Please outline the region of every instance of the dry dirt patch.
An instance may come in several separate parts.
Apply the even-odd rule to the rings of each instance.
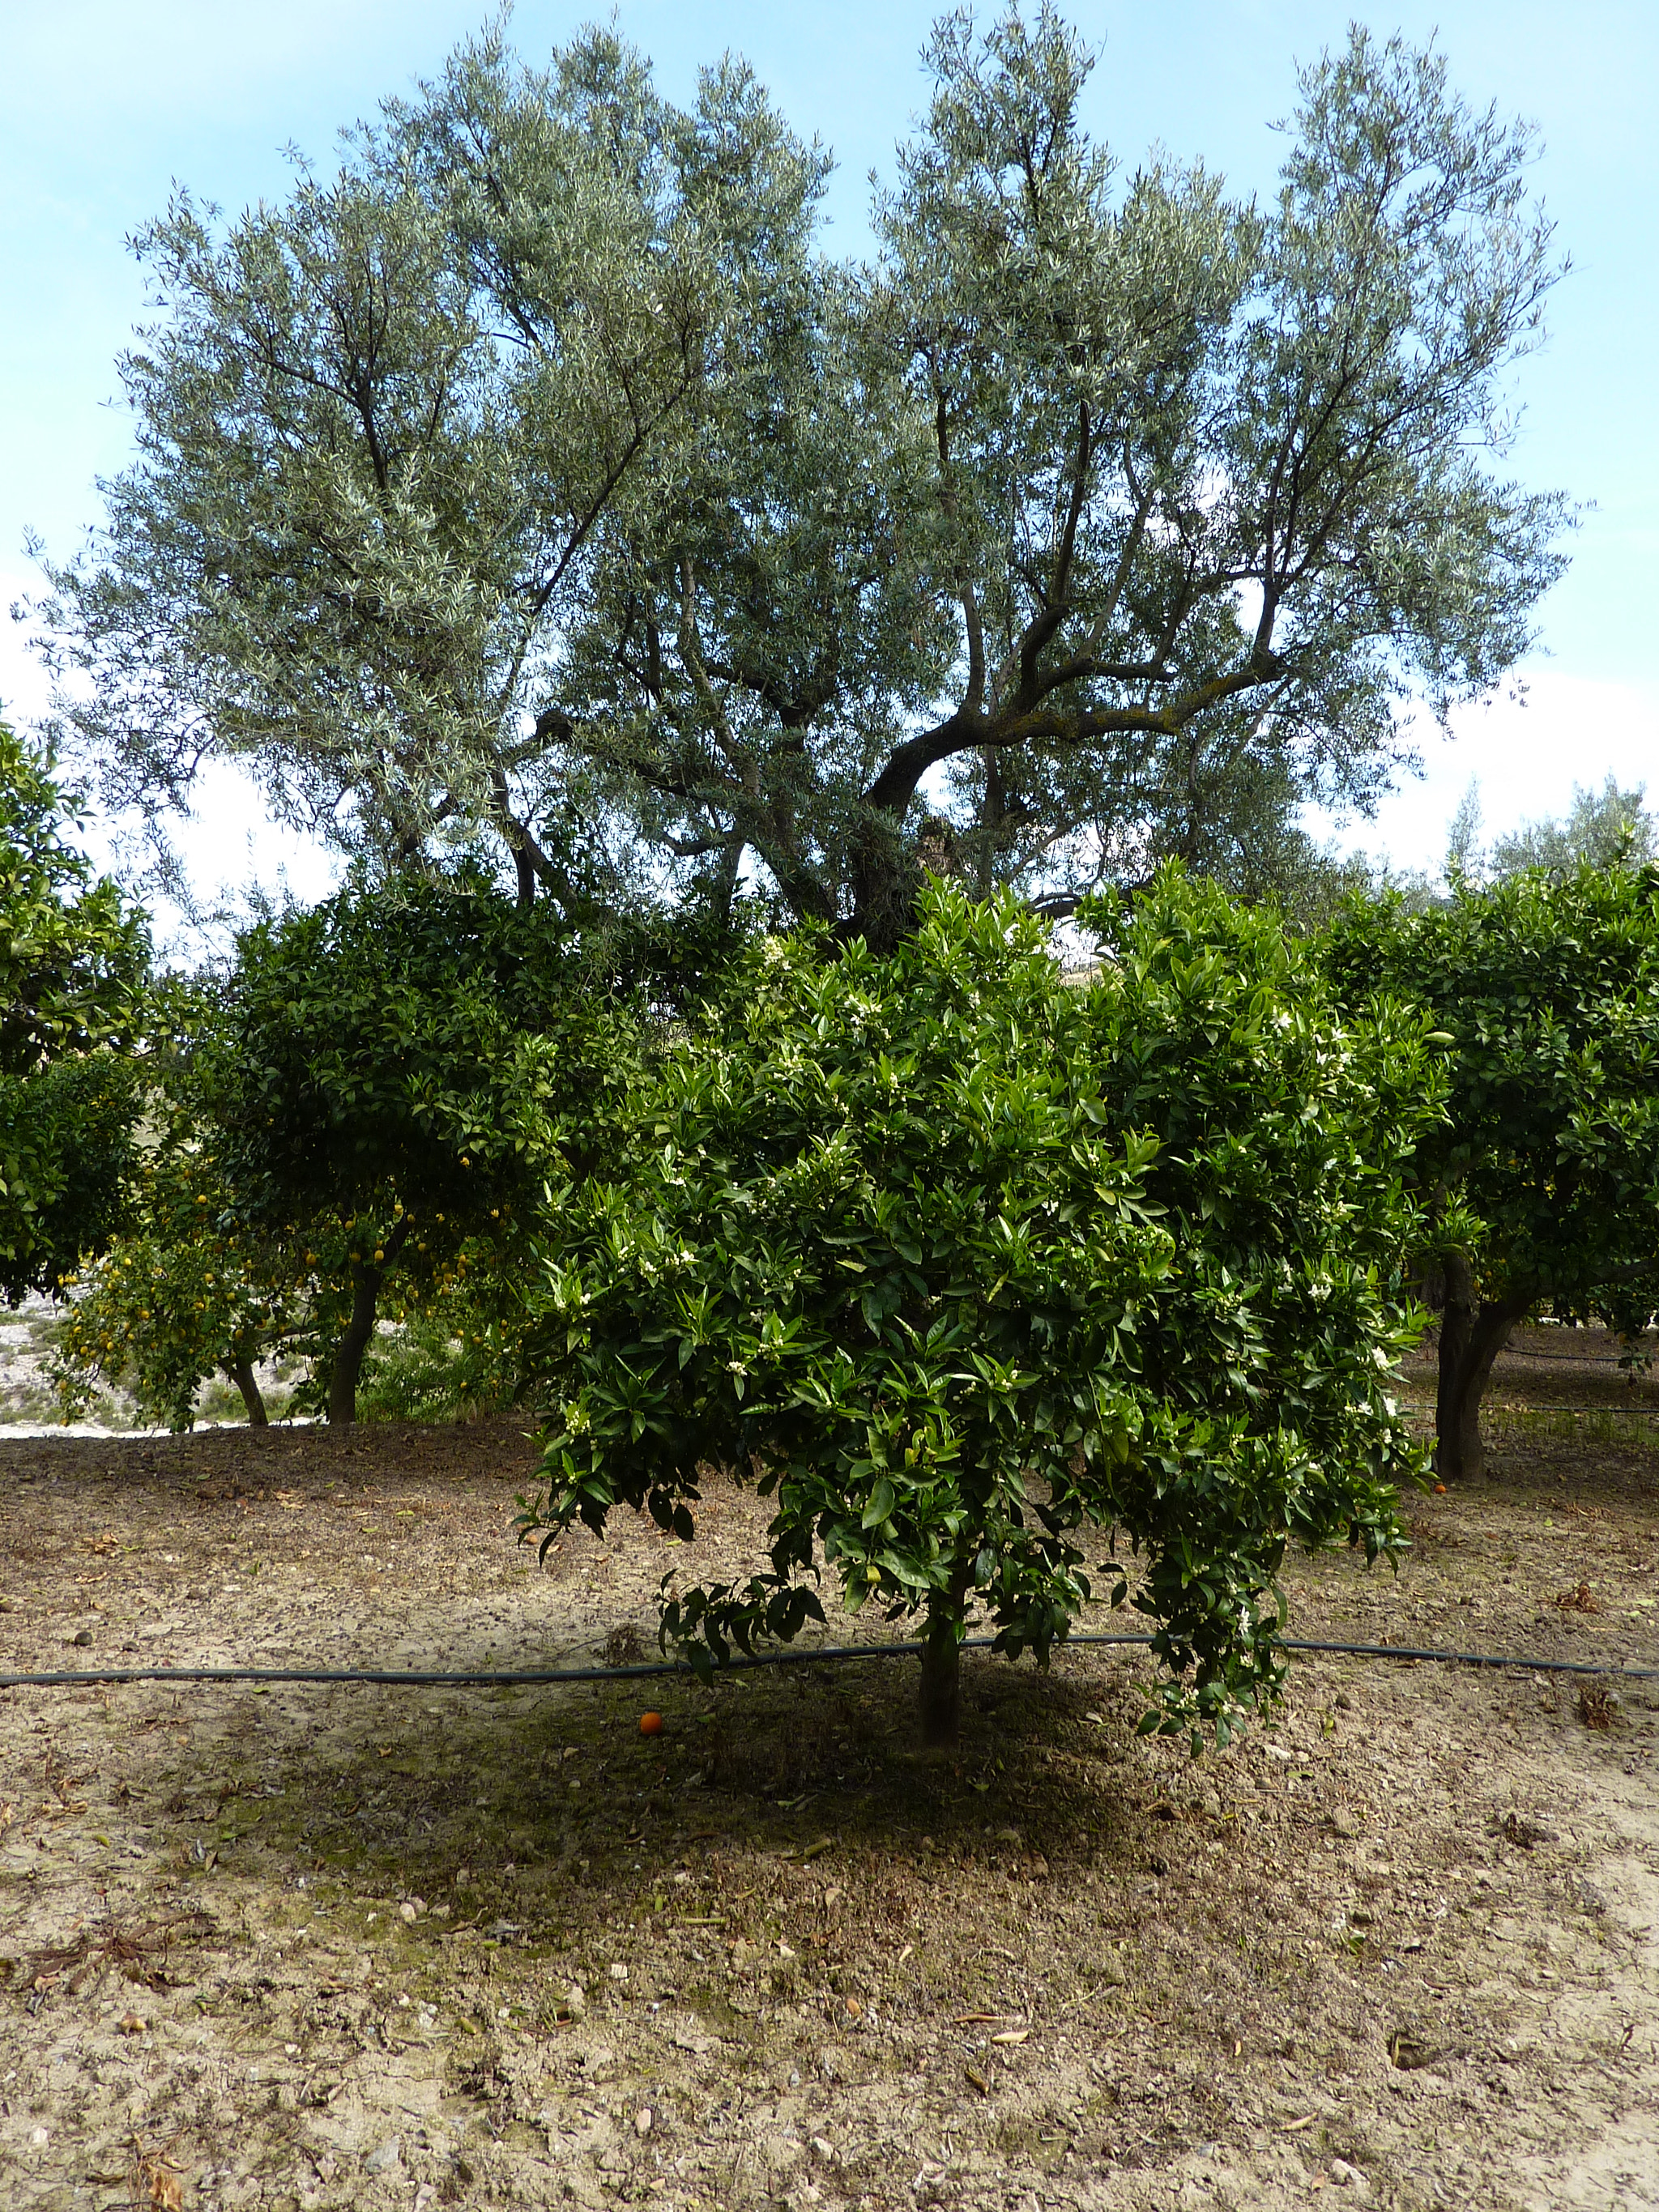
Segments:
[[[1573,1679],[1330,1659],[1300,1662],[1282,1720],[1201,1764],[1133,1737],[1144,1661],[1079,1649],[1051,1672],[975,1662],[961,1749],[946,1759],[915,1751],[907,1660],[665,1683],[524,1691],[155,1685],[0,1692],[0,2168],[19,2207],[403,2207],[575,2204],[1176,2208],[1332,2204],[1633,2207],[1659,2203],[1654,2097],[1659,2032],[1659,1864],[1650,1686],[1623,1685],[1605,1729],[1583,1724]],[[539,1574],[504,1533],[532,1451],[505,1429],[217,1433],[176,1443],[53,1441],[0,1449],[0,1649],[13,1667],[159,1661],[442,1666],[568,1663],[651,1642],[652,1593],[680,1553],[646,1524],[568,1538]],[[1417,1548],[1398,1582],[1335,1558],[1294,1570],[1292,1633],[1654,1662],[1659,1453],[1547,1432],[1504,1447],[1482,1486],[1413,1504]],[[722,1488],[701,1519],[697,1571],[752,1559],[761,1517],[751,1497]]]

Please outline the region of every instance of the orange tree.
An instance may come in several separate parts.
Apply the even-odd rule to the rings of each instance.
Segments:
[[[1583,866],[1559,874],[1528,870],[1483,889],[1460,880],[1444,906],[1410,914],[1398,898],[1351,903],[1334,926],[1325,958],[1336,992],[1353,1009],[1377,993],[1409,997],[1438,1025],[1449,1066],[1448,1118],[1426,1127],[1414,1170],[1427,1201],[1425,1252],[1432,1300],[1440,1306],[1436,1468],[1446,1479],[1478,1474],[1484,1462],[1479,1410],[1493,1362],[1519,1319],[1541,1305],[1565,1319],[1599,1315],[1623,1331],[1638,1331],[1659,1306],[1659,866]]]
[[[141,1416],[182,1431],[192,1425],[203,1383],[219,1375],[235,1383],[252,1425],[265,1426],[270,1416],[256,1369],[262,1361],[281,1357],[305,1369],[289,1396],[291,1411],[327,1407],[333,1351],[349,1316],[352,1253],[362,1247],[356,1223],[313,1209],[305,1221],[266,1232],[248,1224],[222,1180],[210,1129],[177,1111],[162,1142],[141,1150],[134,1174],[130,1227],[66,1284],[73,1291],[48,1368],[68,1419],[90,1408],[100,1382],[130,1391]],[[516,1336],[503,1312],[501,1240],[468,1239],[433,1266],[398,1272],[383,1289],[380,1316],[414,1330],[416,1344],[376,1362],[371,1351],[361,1370],[379,1400],[396,1401],[414,1419],[441,1406],[509,1398],[519,1381]]]
[[[313,908],[265,920],[242,934],[227,972],[195,988],[175,1013],[171,1051],[155,1066],[149,1146],[132,1231],[83,1280],[59,1362],[59,1389],[71,1404],[99,1372],[133,1387],[143,1409],[176,1426],[188,1425],[200,1383],[217,1370],[234,1378],[255,1420],[263,1417],[253,1363],[281,1344],[310,1363],[295,1401],[349,1423],[379,1319],[446,1316],[468,1342],[465,1359],[498,1388],[510,1388],[524,1236],[565,1188],[610,1158],[643,1030],[634,1010],[647,995],[630,940],[608,968],[544,906],[524,909],[480,881],[465,878],[351,887]]]
[[[290,1411],[327,1408],[336,1348],[349,1317],[354,1259],[363,1245],[359,1221],[313,1206],[303,1221],[265,1225],[250,1220],[226,1182],[216,1125],[177,1096],[180,1068],[173,1066],[168,1089],[153,1083],[147,1095],[150,1141],[138,1150],[131,1178],[129,1227],[65,1285],[73,1291],[48,1368],[68,1419],[94,1405],[100,1382],[128,1390],[141,1416],[182,1431],[192,1425],[203,1383],[219,1375],[235,1383],[252,1425],[270,1419],[257,1370],[261,1362],[280,1357],[302,1370],[289,1401]],[[460,1402],[496,1402],[512,1395],[520,1378],[516,1338],[504,1295],[512,1279],[501,1264],[512,1244],[499,1236],[462,1237],[433,1261],[416,1241],[414,1267],[392,1272],[382,1286],[379,1317],[404,1325],[407,1340],[366,1354],[360,1373],[379,1402],[396,1404],[411,1418]]]
[[[525,1538],[634,1506],[690,1540],[703,1469],[752,1470],[776,1504],[767,1563],[744,1581],[664,1590],[663,1640],[706,1668],[762,1636],[789,1638],[823,1615],[817,1589],[827,1573],[851,1613],[870,1607],[921,1629],[923,1732],[947,1741],[957,1727],[959,1647],[971,1621],[988,1623],[1001,1651],[1046,1657],[1096,1592],[1149,1617],[1167,1678],[1147,1727],[1231,1729],[1241,1711],[1275,1694],[1283,1665],[1277,1574],[1287,1545],[1356,1544],[1370,1559],[1400,1547],[1395,1486],[1418,1462],[1385,1385],[1417,1320],[1402,1285],[1401,1252],[1415,1221],[1401,1170],[1437,1105],[1438,1076],[1420,1018],[1392,1008],[1340,1022],[1313,963],[1279,925],[1170,872],[1138,904],[1092,909],[1110,954],[1088,989],[1066,988],[1029,911],[934,884],[918,929],[890,958],[804,935],[753,950],[732,993],[661,1066],[629,1177],[590,1185],[567,1212],[548,1262],[539,1364],[556,1404]],[[1109,1529],[1117,1557],[1091,1571],[1080,1533]]]
[[[205,1380],[220,1373],[236,1382],[252,1424],[264,1426],[268,1416],[254,1370],[258,1362],[305,1331],[308,1283],[291,1242],[251,1237],[239,1228],[221,1181],[209,1129],[178,1094],[177,1066],[151,1073],[147,1096],[149,1141],[135,1155],[126,1226],[121,1235],[65,1283],[73,1293],[48,1368],[67,1419],[88,1409],[100,1382],[130,1390],[140,1415],[179,1431],[191,1426],[198,1395]]]
[[[404,1301],[430,1299],[465,1272],[491,1273],[496,1298],[511,1307],[520,1282],[510,1256],[554,1193],[611,1158],[639,1048],[632,994],[611,981],[548,906],[520,907],[480,880],[465,878],[349,888],[313,908],[263,922],[244,934],[196,1054],[197,1078],[215,1127],[215,1156],[228,1200],[223,1228],[303,1254],[330,1420],[355,1420],[358,1381],[389,1285]]]
[[[148,1002],[149,948],[146,921],[68,840],[77,817],[78,795],[55,781],[51,764],[0,723],[0,1291],[14,1304],[30,1291],[57,1291],[83,1252],[106,1243],[124,1219],[139,1096],[133,1048],[143,1030]]]

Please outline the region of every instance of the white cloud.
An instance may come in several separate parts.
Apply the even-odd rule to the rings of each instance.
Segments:
[[[255,885],[275,896],[285,889],[304,902],[325,896],[340,880],[340,860],[316,841],[272,822],[253,777],[236,765],[212,762],[199,775],[191,813],[169,824],[170,837],[197,897],[208,908],[232,905]],[[6,720],[22,729],[46,715],[51,689],[45,673],[27,648],[26,626],[0,620],[0,702]],[[100,867],[124,875],[129,855],[119,820],[94,819],[88,823],[85,847]],[[20,573],[0,573],[0,606],[9,607],[22,594],[38,588],[39,578]],[[163,943],[175,939],[179,918],[163,903],[155,917]]]
[[[1599,789],[1609,774],[1623,787],[1646,784],[1650,803],[1659,799],[1659,684],[1637,685],[1583,677],[1547,667],[1527,671],[1525,703],[1506,696],[1455,715],[1450,742],[1429,724],[1419,738],[1425,770],[1381,802],[1375,817],[1335,825],[1335,842],[1345,850],[1362,848],[1407,868],[1435,868],[1443,857],[1448,824],[1472,777],[1479,780],[1485,837],[1514,830],[1524,821],[1566,812],[1575,784]],[[1333,824],[1309,819],[1315,834],[1330,834]]]

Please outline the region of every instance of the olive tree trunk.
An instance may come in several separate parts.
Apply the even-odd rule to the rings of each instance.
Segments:
[[[1516,1323],[1535,1301],[1537,1292],[1482,1301],[1474,1291],[1473,1272],[1466,1255],[1452,1252],[1445,1259],[1445,1297],[1438,1351],[1435,1471],[1443,1481],[1476,1478],[1485,1470],[1485,1449],[1480,1429],[1480,1409],[1493,1364]]]

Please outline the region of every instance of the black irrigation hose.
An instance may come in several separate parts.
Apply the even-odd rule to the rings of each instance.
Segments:
[[[1625,1419],[1659,1419],[1659,1406],[1640,1405],[1620,1405],[1609,1401],[1586,1404],[1536,1401],[1522,1405],[1500,1401],[1489,1401],[1482,1407],[1482,1415],[1514,1415],[1611,1413]],[[1425,1420],[1432,1418],[1431,1411],[1425,1409]]]
[[[1616,1355],[1593,1355],[1520,1349],[1510,1345],[1499,1356],[1500,1359],[1523,1361],[1553,1361],[1579,1365],[1595,1365],[1621,1366],[1625,1363]]]
[[[1291,1651],[1333,1653],[1366,1656],[1384,1656],[1403,1661],[1428,1661],[1490,1668],[1638,1679],[1659,1679],[1659,1668],[1547,1659],[1526,1656],[1511,1656],[1414,1647],[1363,1644],[1329,1641],[1285,1639],[1283,1648]]]
[[[0,1688],[180,1681],[246,1681],[258,1683],[349,1683],[435,1686],[508,1686],[682,1675],[696,1678],[686,1662],[665,1661],[623,1666],[507,1671],[441,1671],[223,1668],[159,1668],[0,1674]],[[1285,1650],[1623,1678],[1659,1680],[1659,1668],[1412,1647],[1316,1640],[1284,1639]],[[918,1653],[925,1648],[920,1641],[897,1641],[873,1645],[832,1646],[732,1656],[718,1672],[785,1665],[884,1658]],[[1148,1634],[1090,1632],[1065,1638],[1066,1645],[1149,1646],[1154,1639]],[[965,1638],[963,1648],[991,1648],[993,1637]]]

